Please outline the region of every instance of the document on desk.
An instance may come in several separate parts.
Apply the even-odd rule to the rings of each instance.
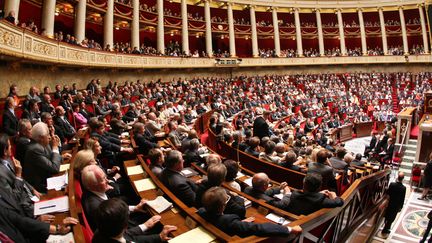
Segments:
[[[272,213],[269,213],[266,217],[266,219],[268,219],[278,224],[286,226],[284,225],[286,225],[290,223],[290,221],[289,221],[284,218]]]
[[[64,212],[69,210],[69,200],[68,196],[61,196],[63,197],[52,198],[54,199],[40,201],[35,203],[34,206],[34,215],[36,216],[38,215],[47,214],[55,212]]]
[[[143,169],[141,165],[137,165],[135,166],[127,167],[127,173],[129,176],[132,175],[142,174],[144,173]]]
[[[148,200],[146,204],[156,211],[158,213],[164,212],[166,210],[172,207],[173,206],[171,202],[167,201],[163,196],[158,196],[156,199],[149,201]]]
[[[49,190],[54,189],[58,191],[68,183],[68,173],[65,173],[64,175],[47,178],[47,189]]]
[[[250,178],[245,179],[243,182],[249,186],[253,187],[252,186],[252,177],[248,177]]]
[[[156,187],[155,185],[150,178],[148,178],[144,179],[135,181],[134,182],[136,189],[138,192],[145,191],[153,189],[156,189]]]
[[[66,164],[62,164],[61,163],[59,172],[61,172],[69,170],[70,166],[70,164],[68,163]]]
[[[170,243],[181,243],[185,242],[204,243],[215,242],[216,238],[216,237],[201,227],[197,227],[180,235],[170,240],[167,241]]]
[[[69,234],[63,235],[56,235],[50,234],[50,235],[46,241],[46,243],[74,243],[74,237],[72,232],[67,233]]]

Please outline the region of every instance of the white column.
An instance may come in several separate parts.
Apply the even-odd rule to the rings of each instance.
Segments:
[[[208,57],[212,57],[213,56],[212,43],[212,39],[211,20],[211,16],[210,5],[209,1],[211,0],[206,0],[204,1],[205,7],[205,14],[206,36],[206,50]]]
[[[382,40],[383,49],[384,55],[388,55],[387,37],[386,34],[385,19],[384,17],[383,8],[379,8],[379,14],[381,30]]]
[[[320,9],[316,9],[316,17],[318,32],[319,50],[320,56],[324,56],[325,54],[324,42],[323,31],[321,19]]]
[[[342,15],[342,13],[340,9],[338,9],[337,12],[338,24],[339,28],[340,44],[341,52],[342,56],[346,56],[347,54],[347,52],[345,42],[344,29],[344,25]]]
[[[158,21],[157,24],[157,50],[162,54],[166,53],[165,52],[164,33],[164,7],[163,0],[157,0]]]
[[[419,4],[418,7],[419,8],[420,20],[422,30],[423,44],[424,49],[425,53],[429,53],[429,50],[428,39],[426,26],[424,14],[424,8],[422,4]]]
[[[362,53],[363,55],[367,55],[367,46],[366,35],[364,22],[362,10],[360,7],[358,10],[359,23],[360,27],[361,39]]]
[[[303,56],[302,39],[301,29],[301,25],[299,13],[299,9],[297,8],[295,8],[294,11],[295,23],[296,31],[296,35],[297,53],[299,57],[301,57]]]
[[[257,57],[259,56],[258,43],[257,29],[256,20],[255,10],[255,6],[250,6],[250,15],[251,27],[251,31],[252,37],[251,35],[252,47],[252,53],[253,57]]]
[[[46,36],[50,37],[51,39],[54,35],[54,30],[55,12],[56,0],[45,0],[43,1],[42,12],[42,28],[45,29]]]
[[[234,22],[233,14],[232,3],[228,3],[227,6],[228,17],[229,33],[229,40],[230,56],[235,58],[236,54],[235,39]]]
[[[112,50],[113,47],[113,42],[114,42],[113,38],[114,18],[114,0],[108,0],[107,3],[107,9],[104,18],[104,49],[108,44]]]
[[[399,7],[400,22],[401,26],[403,42],[403,48],[404,54],[409,54],[409,49],[407,35],[405,21],[403,9],[402,7]]]
[[[6,0],[4,7],[4,16],[7,17],[12,10],[15,14],[15,19],[18,20],[19,14],[19,12],[20,0]]]
[[[277,10],[276,8],[272,8],[272,15],[274,31],[274,37],[275,55],[279,57],[280,55],[280,44],[279,27],[278,18],[277,14]]]
[[[139,14],[139,9],[140,5],[139,0],[132,0],[133,13],[131,27],[131,45],[132,51],[136,46],[139,50],[140,46],[140,37]]]
[[[188,19],[187,4],[186,0],[181,0],[181,7],[182,25],[182,49],[185,54],[188,55],[190,54],[189,45],[188,23]]]
[[[86,12],[86,5],[87,1],[85,0],[79,0],[79,1],[76,5],[76,11],[75,18],[74,29],[75,37],[78,43],[81,43],[83,39],[84,41],[85,36],[85,32]]]

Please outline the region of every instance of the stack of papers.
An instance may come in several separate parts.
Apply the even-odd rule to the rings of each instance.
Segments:
[[[268,219],[278,224],[286,226],[284,225],[286,225],[290,223],[290,221],[289,221],[284,218],[272,213],[270,213],[265,217]]]
[[[201,227],[196,227],[196,228],[186,232],[168,241],[170,243],[179,243],[188,242],[201,243],[205,243],[214,242],[217,238]]]
[[[64,212],[69,210],[69,200],[68,196],[61,196],[63,197],[54,198],[49,200],[45,200],[37,202],[34,205],[34,215],[36,216],[44,214],[47,214],[55,212]]]
[[[143,174],[144,172],[142,167],[140,166],[142,165],[137,165],[135,166],[127,167],[127,173],[129,176],[132,175]]]
[[[54,189],[58,191],[62,189],[66,184],[67,186],[68,180],[68,173],[66,173],[60,176],[53,177],[47,178],[47,189],[49,190]]]
[[[154,183],[153,183],[151,179],[147,178],[145,179],[134,181],[134,182],[136,189],[138,192],[145,191],[153,189],[156,189],[156,187]]]
[[[67,233],[69,234],[63,235],[56,235],[50,234],[47,240],[46,239],[46,243],[74,243],[74,237],[72,232]]]
[[[188,167],[186,168],[185,168],[181,171],[181,175],[182,174],[186,177],[191,177],[195,175],[199,175],[197,174],[199,173],[194,170]]]
[[[163,196],[158,196],[156,199],[149,201],[148,200],[146,204],[149,206],[159,214],[163,212],[168,209],[169,209],[173,206],[171,202],[167,201]]]

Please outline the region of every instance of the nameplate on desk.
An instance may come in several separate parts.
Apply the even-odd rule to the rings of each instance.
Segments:
[[[151,179],[147,178],[145,179],[134,181],[134,186],[135,184],[136,189],[138,192],[145,191],[153,189],[156,189],[156,187],[154,183],[153,183]]]
[[[34,206],[34,214],[35,216],[56,212],[64,212],[69,210],[69,200],[68,196],[61,196],[63,197],[52,198],[54,199],[40,201],[35,203]]]
[[[201,227],[197,227],[180,235],[168,241],[170,243],[181,243],[185,242],[204,243],[215,242],[216,238],[216,237]]]
[[[133,166],[127,167],[127,173],[129,176],[133,175],[142,174],[144,172],[142,166],[140,165],[135,165],[137,166]]]

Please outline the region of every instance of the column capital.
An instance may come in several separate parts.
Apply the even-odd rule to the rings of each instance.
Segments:
[[[247,8],[252,9],[256,9],[256,5],[247,5],[246,4]]]
[[[359,7],[360,8],[356,8],[357,12],[362,12],[363,10],[363,8]]]
[[[316,12],[320,12],[321,9],[319,8],[315,8],[311,11]]]
[[[341,13],[342,13],[342,9],[338,8],[336,9],[334,9],[334,11],[336,14]]]
[[[300,8],[293,8],[294,12],[299,12],[300,10]]]
[[[403,11],[404,7],[404,6],[401,5],[397,7],[399,8],[397,9],[401,10],[402,9]]]
[[[280,8],[272,6],[271,9],[272,11],[276,11]]]
[[[228,6],[232,7],[234,4],[235,3],[229,2],[224,3]]]
[[[379,11],[383,11],[383,7],[377,7],[378,12]]]
[[[424,3],[421,3],[417,4],[417,7],[420,8],[424,7]]]

